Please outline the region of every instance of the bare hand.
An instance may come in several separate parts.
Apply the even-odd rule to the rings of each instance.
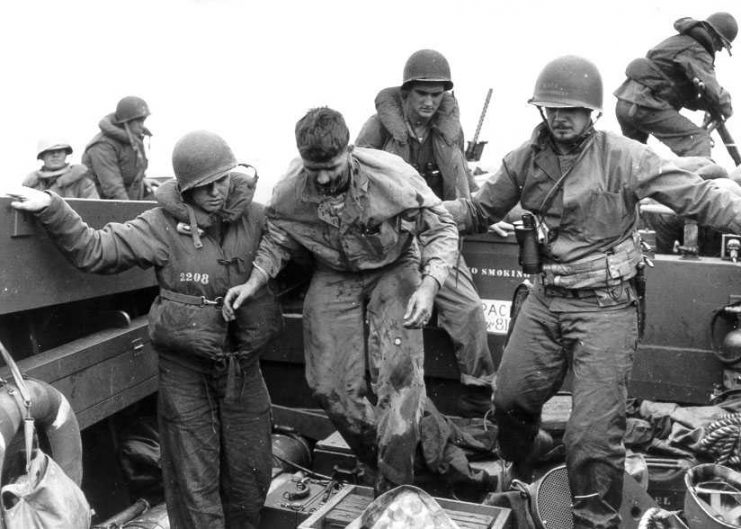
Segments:
[[[514,232],[514,225],[509,223],[505,221],[499,221],[489,227],[488,231],[495,233],[501,237],[506,237],[510,234]]]
[[[433,303],[439,287],[436,280],[426,275],[422,282],[409,299],[404,317],[403,325],[408,328],[422,328],[429,320],[432,313]]]
[[[222,315],[225,321],[233,321],[235,318],[235,312],[244,302],[247,299],[253,295],[257,289],[254,285],[254,282],[246,281],[246,283],[236,286],[230,288],[224,297],[224,301],[222,307]]]
[[[38,212],[51,204],[51,196],[45,192],[39,191],[29,187],[24,186],[20,186],[6,193],[7,196],[14,198],[10,205],[15,209],[33,212]]]

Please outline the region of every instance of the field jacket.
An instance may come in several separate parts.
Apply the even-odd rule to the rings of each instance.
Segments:
[[[457,257],[458,234],[452,218],[413,167],[391,154],[373,149],[355,148],[351,153],[351,176],[342,211],[338,218],[328,214],[329,199],[321,195],[304,172],[301,159],[294,160],[287,173],[275,187],[268,209],[268,227],[255,259],[255,264],[273,278],[293,253],[304,249],[310,252],[318,264],[339,271],[375,270],[395,262],[416,245],[414,237],[418,237],[423,274],[432,276],[441,286]]]
[[[728,118],[732,113],[731,96],[719,83],[716,77],[714,65],[715,53],[709,31],[701,21],[687,18],[677,20],[674,27],[679,33],[666,39],[650,50],[645,57],[632,61],[626,69],[627,80],[613,93],[617,98],[646,107],[660,109],[668,108],[710,111]],[[694,83],[695,78],[705,86],[701,91]]]
[[[81,160],[90,170],[92,178],[96,184],[100,197],[104,199],[129,200],[140,200],[144,198],[145,191],[144,184],[144,178],[148,163],[142,138],[129,138],[124,127],[114,124],[112,114],[103,118],[99,124],[100,131],[90,142],[86,147]],[[151,135],[149,131],[145,129],[145,135]]]
[[[570,265],[577,267],[600,256],[605,267],[611,266],[609,256],[622,244],[632,238],[638,221],[638,202],[644,198],[651,198],[671,208],[680,215],[721,230],[741,233],[741,198],[659,157],[654,151],[642,144],[609,132],[593,131],[582,143],[573,166],[548,207],[544,211],[542,205],[547,194],[562,175],[559,160],[550,141],[550,134],[544,124],[539,124],[529,141],[505,156],[499,170],[488,179],[471,201],[459,200],[445,203],[464,232],[484,232],[490,224],[501,220],[520,200],[524,209],[543,219],[550,231],[541,252],[544,262],[566,274]]]
[[[37,214],[57,245],[76,267],[88,272],[111,274],[137,266],[141,268],[153,267],[161,290],[213,301],[223,296],[229,288],[245,282],[252,268],[252,261],[264,227],[264,207],[251,201],[252,194],[245,181],[233,176],[227,203],[221,215],[209,215],[194,207],[202,247],[198,248],[190,228],[189,207],[182,200],[173,180],[158,187],[157,196],[160,205],[125,223],[111,223],[98,230],[91,228],[62,200],[54,194],[51,205]],[[236,352],[243,356],[255,354],[281,328],[281,316],[278,306],[267,287],[237,311],[237,321],[228,323],[223,320],[220,308],[214,305],[199,305],[172,300],[160,294],[154,301],[149,314],[149,330],[154,347],[161,353],[177,359],[192,357],[219,359],[227,353]],[[210,234],[210,229],[215,222],[223,222],[220,240]]]
[[[94,184],[90,178],[87,167],[79,164],[70,164],[61,169],[53,171],[46,170],[42,168],[28,174],[24,180],[22,185],[43,191],[52,191],[60,196],[64,198],[73,198],[98,199],[99,195]]]

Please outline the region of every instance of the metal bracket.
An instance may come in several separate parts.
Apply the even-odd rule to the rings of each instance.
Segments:
[[[34,233],[33,218],[30,213],[15,210],[14,213],[11,237],[18,237],[29,236]]]

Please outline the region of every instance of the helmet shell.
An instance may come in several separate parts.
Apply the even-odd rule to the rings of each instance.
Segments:
[[[714,510],[702,499],[698,497],[695,486],[706,490],[741,490],[741,473],[721,465],[709,463],[698,465],[688,470],[685,474],[685,483],[686,489],[684,503],[684,515],[690,528],[695,529],[725,529],[738,528],[738,525],[727,522],[714,515]]]
[[[598,111],[602,111],[603,95],[603,86],[601,76],[596,66],[591,62],[584,58],[572,55],[567,55],[555,59],[547,64],[540,73],[536,81],[533,96],[527,102],[537,106],[556,108],[579,107]]]
[[[727,48],[730,48],[730,43],[734,41],[738,33],[738,25],[736,20],[730,13],[724,12],[717,12],[710,15],[705,21],[721,38]]]
[[[440,53],[434,50],[428,49],[423,49],[415,52],[408,59],[404,67],[402,88],[407,88],[411,82],[439,82],[443,83],[445,91],[453,88],[449,63],[445,57]]]
[[[53,136],[45,137],[40,139],[37,144],[37,159],[41,159],[43,153],[47,151],[64,149],[68,155],[72,155],[73,150],[69,142],[64,138]]]
[[[115,123],[120,124],[136,119],[145,118],[150,115],[150,112],[147,104],[142,98],[135,96],[126,96],[119,101],[117,105],[114,117]]]
[[[199,186],[206,185],[220,178],[237,165],[237,161],[231,149],[224,139],[212,132],[204,130],[198,130],[186,134],[177,141],[173,149],[172,158],[173,168],[181,193],[188,190]]]

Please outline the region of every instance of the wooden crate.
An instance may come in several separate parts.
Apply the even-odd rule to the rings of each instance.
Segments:
[[[298,529],[343,529],[359,516],[373,500],[373,488],[354,485],[347,485],[328,502],[300,524]],[[435,499],[455,523],[462,529],[510,529],[511,510],[506,508],[476,504],[440,498]]]

